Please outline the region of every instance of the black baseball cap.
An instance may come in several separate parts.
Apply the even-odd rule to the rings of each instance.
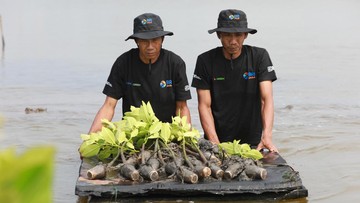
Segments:
[[[222,10],[219,15],[218,20],[217,28],[208,31],[209,35],[215,32],[230,32],[228,33],[244,32],[252,34],[254,34],[258,31],[255,29],[248,28],[247,18],[245,13],[243,11],[234,9],[229,9],[225,10]]]
[[[134,23],[133,34],[126,39],[125,42],[129,39],[137,39],[135,38],[144,39],[151,39],[167,35],[169,36],[173,35],[173,32],[165,31],[164,31],[161,18],[157,15],[152,13],[145,13],[138,16],[134,19]]]

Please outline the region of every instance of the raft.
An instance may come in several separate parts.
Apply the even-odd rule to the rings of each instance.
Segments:
[[[173,197],[183,197],[196,199],[197,198],[205,197],[208,199],[215,199],[220,196],[221,198],[252,199],[278,199],[276,200],[302,198],[308,196],[308,191],[303,185],[299,173],[289,166],[285,160],[280,154],[276,153],[263,152],[264,158],[261,160],[264,168],[267,170],[267,178],[264,180],[253,180],[247,181],[232,179],[234,180],[220,180],[206,179],[194,184],[189,184],[178,181],[170,180],[133,182],[121,179],[116,175],[111,178],[100,180],[87,180],[87,171],[99,163],[93,159],[83,158],[79,172],[79,176],[76,183],[75,194],[81,197],[104,198],[119,199],[130,198]]]

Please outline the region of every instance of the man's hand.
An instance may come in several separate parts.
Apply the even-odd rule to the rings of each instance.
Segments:
[[[263,135],[260,142],[257,147],[257,150],[266,149],[267,149],[271,152],[275,152],[279,153],[278,149],[275,146],[272,142],[271,136],[265,136]]]

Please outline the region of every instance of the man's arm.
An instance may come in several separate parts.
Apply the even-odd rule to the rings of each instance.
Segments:
[[[274,152],[278,152],[277,148],[274,145],[272,141],[272,133],[274,118],[274,104],[273,99],[272,82],[270,81],[264,81],[260,83],[261,106],[261,113],[263,128],[261,140],[257,148],[259,150],[263,148],[269,149],[270,151]]]
[[[208,140],[216,144],[219,144],[220,142],[216,133],[215,127],[214,120],[211,109],[211,99],[210,90],[197,89],[198,101],[198,109],[200,117],[201,124],[205,134],[207,136]]]
[[[107,119],[110,121],[111,121],[114,115],[116,105],[118,100],[117,100],[111,97],[107,96],[104,103],[96,115],[91,127],[89,131],[89,133],[100,131],[102,127],[101,119]]]
[[[176,101],[176,114],[177,116],[180,111],[180,117],[186,116],[187,118],[188,123],[191,124],[191,120],[190,113],[189,109],[187,105],[187,101]]]

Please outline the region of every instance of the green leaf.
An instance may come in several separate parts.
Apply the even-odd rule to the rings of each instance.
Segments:
[[[148,130],[141,130],[138,132],[138,136],[143,136],[148,135]]]
[[[130,129],[134,128],[134,125],[135,127],[138,121],[134,118],[132,117],[125,117],[127,118],[123,118],[127,121],[126,125],[128,125],[126,127]]]
[[[0,174],[2,174],[0,178],[0,202],[25,202],[29,203],[46,202],[53,202],[52,191],[54,160],[55,149],[53,147],[41,146],[26,150],[21,156],[16,155],[14,148],[0,152]]]
[[[106,146],[101,150],[100,150],[97,156],[100,160],[103,160],[109,158],[112,153],[112,151],[114,147]]]
[[[131,133],[130,135],[130,139],[131,139],[137,136],[138,134],[138,129],[134,129]]]
[[[179,131],[179,132],[176,133],[175,136],[176,137],[178,142],[181,142],[184,138],[183,133]]]
[[[112,145],[116,145],[115,136],[113,132],[109,129],[105,127],[102,127],[102,129],[100,133],[103,138],[104,138],[105,142],[106,142]]]
[[[81,134],[80,136],[83,141],[86,141],[90,139],[90,135],[88,134]]]
[[[99,141],[101,139],[103,139],[102,136],[99,135],[99,133],[93,133],[89,134],[89,138],[88,136],[89,139],[86,140],[86,142],[91,143],[95,143]]]
[[[188,130],[191,128],[187,127],[190,125],[189,124],[187,121],[187,116],[183,116],[181,119],[181,127],[182,125],[184,129]]]
[[[160,134],[157,132],[155,132],[155,133],[149,136],[148,139],[156,139],[160,138]]]
[[[145,122],[148,123],[151,121],[148,113],[147,107],[144,101],[142,101],[142,105],[140,107],[139,114],[139,118],[140,120]]]
[[[162,142],[166,143],[170,142],[170,138],[171,134],[170,127],[169,123],[162,123],[161,131],[160,136],[160,138],[164,141]]]
[[[151,102],[147,102],[147,106],[146,104],[148,112],[151,117],[154,117],[155,115],[155,114],[150,103]]]
[[[146,128],[147,124],[147,123],[141,121],[137,121],[135,124],[135,127],[138,128]]]
[[[240,153],[245,153],[243,152],[251,151],[251,148],[249,144],[243,144],[239,145],[240,147]]]
[[[117,130],[116,138],[120,146],[122,143],[129,141],[128,140],[126,136],[125,132],[121,131],[122,132],[118,131]]]
[[[149,129],[149,134],[152,134],[157,133],[161,130],[162,124],[161,122],[156,122],[152,124]]]
[[[219,146],[229,154],[232,155],[237,155],[244,158],[249,158],[257,160],[263,158],[262,154],[257,150],[255,149],[251,149],[250,145],[245,143],[243,144],[239,144],[240,142],[240,140],[235,140],[232,142],[228,142],[220,143]]]
[[[79,150],[80,153],[82,157],[91,157],[95,156],[99,153],[100,147],[98,144],[90,144],[90,145],[85,142],[83,142],[80,147]]]
[[[218,146],[223,150],[229,154],[234,154],[233,145],[227,142],[223,142],[225,143],[220,143]]]
[[[140,120],[139,117],[139,111],[140,109],[136,107],[132,106],[130,108],[130,112],[126,112],[124,113],[125,117],[123,118],[128,117],[132,117],[136,119],[136,120]]]
[[[176,116],[172,118],[172,124],[179,125],[181,122],[181,118],[178,116]]]
[[[246,158],[251,158],[257,160],[261,159],[262,157],[263,159],[263,155],[257,150],[254,149],[250,150],[244,153],[243,156]]]
[[[129,142],[127,142],[126,145],[129,149],[135,150],[133,143]]]
[[[101,119],[101,121],[104,127],[108,128],[113,131],[115,131],[117,128],[114,123],[113,123],[106,119]]]
[[[130,117],[126,117],[126,121],[124,116],[124,120],[121,120],[117,122],[118,130],[116,131],[126,131],[127,129],[127,122],[128,124],[127,118],[128,118]]]
[[[195,138],[197,135],[197,133],[193,131],[191,131],[183,133],[183,136],[189,138]]]
[[[145,139],[141,138],[142,139],[137,140],[136,144],[136,148],[139,149],[140,149],[145,142]]]

